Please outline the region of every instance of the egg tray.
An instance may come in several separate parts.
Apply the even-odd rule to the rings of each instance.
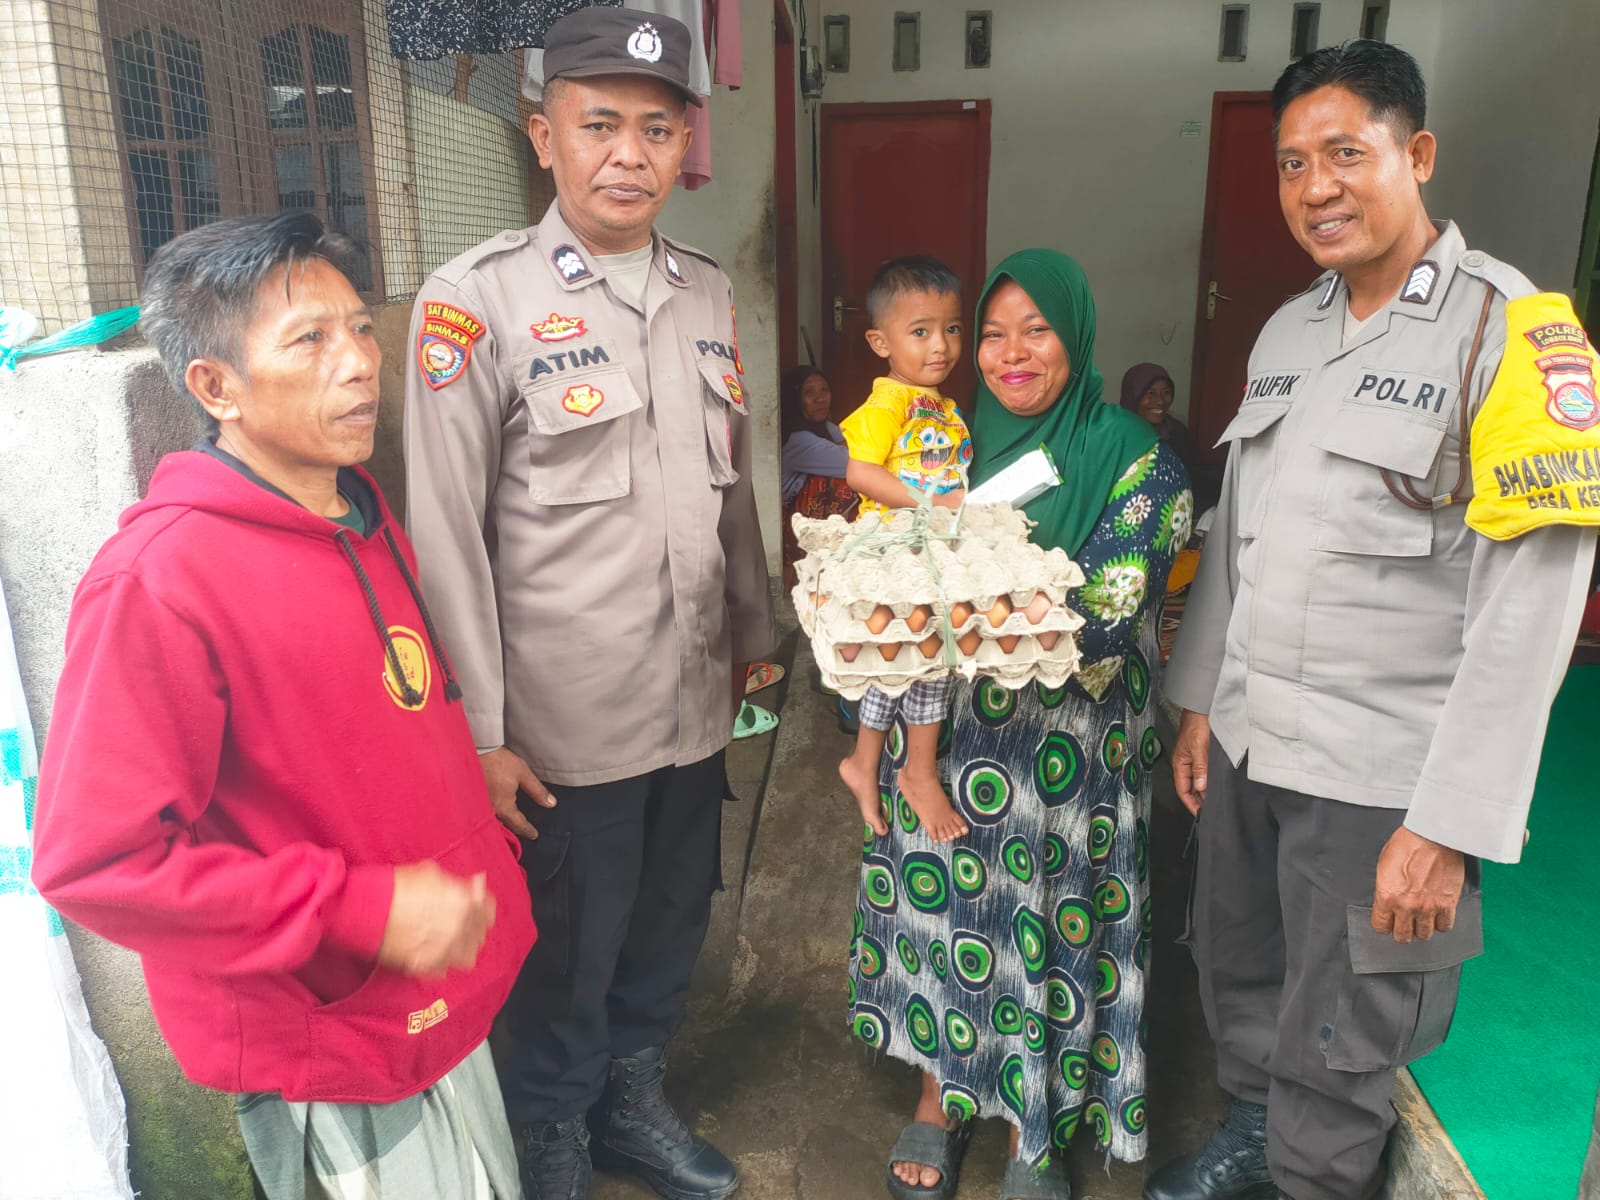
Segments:
[[[1068,590],[1083,584],[1083,573],[1062,550],[1046,550],[1026,540],[1032,522],[1006,504],[967,508],[957,528],[954,511],[934,510],[927,527],[932,536],[916,545],[866,549],[878,534],[901,534],[913,526],[911,511],[870,514],[852,525],[837,516],[820,521],[794,516],[794,529],[807,555],[798,562],[794,602],[825,683],[854,700],[871,685],[892,696],[901,695],[913,682],[952,670],[969,678],[981,673],[1014,690],[1034,681],[1060,687],[1079,665],[1076,634],[1084,619],[1063,605]],[[957,645],[954,665],[944,657],[947,611],[952,617],[948,635]]]

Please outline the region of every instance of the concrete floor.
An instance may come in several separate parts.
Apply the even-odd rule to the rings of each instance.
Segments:
[[[832,703],[815,692],[809,648],[801,638],[785,695],[763,692],[759,700],[782,707],[778,733],[737,746],[730,774],[748,775],[772,741],[765,796],[744,787],[745,811],[732,813],[723,838],[730,892],[719,901],[689,1023],[676,1042],[668,1088],[683,1115],[741,1164],[743,1200],[881,1200],[887,1151],[915,1103],[915,1071],[894,1059],[879,1060],[848,1035],[844,1020],[845,968],[859,857],[859,826],[834,769],[850,743],[835,727]],[[1175,941],[1182,929],[1187,870],[1183,854],[1191,823],[1171,792],[1170,778],[1158,768],[1152,831],[1155,932],[1151,972],[1150,1051],[1150,1161],[1155,1164],[1202,1141],[1213,1124],[1220,1104],[1212,1081],[1211,1046],[1195,999],[1192,963]],[[1084,1200],[1135,1200],[1147,1165],[1107,1164],[1081,1141],[1071,1165],[1076,1196]],[[959,1196],[997,1197],[1006,1151],[1006,1125],[997,1119],[983,1121],[969,1151]],[[653,1195],[640,1184],[598,1176],[596,1200],[622,1200]],[[734,880],[747,864],[742,891]]]

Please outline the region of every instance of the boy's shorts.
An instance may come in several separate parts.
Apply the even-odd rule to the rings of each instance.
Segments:
[[[941,675],[915,681],[903,695],[897,698],[888,696],[875,687],[869,687],[860,704],[859,719],[863,726],[881,731],[889,731],[898,710],[908,725],[922,725],[939,724],[944,720],[954,688],[954,677],[950,672]]]

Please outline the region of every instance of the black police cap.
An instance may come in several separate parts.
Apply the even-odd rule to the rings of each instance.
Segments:
[[[669,16],[618,7],[587,7],[562,17],[551,26],[546,35],[543,72],[546,83],[558,78],[580,78],[624,74],[640,75],[658,79],[681,93],[687,102],[700,107],[704,101],[691,90],[689,83],[691,36],[685,24]]]

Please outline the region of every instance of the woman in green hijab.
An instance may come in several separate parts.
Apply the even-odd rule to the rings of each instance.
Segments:
[[[957,689],[943,761],[950,793],[972,830],[956,843],[935,844],[921,832],[907,806],[895,804],[900,820],[867,847],[852,968],[852,1024],[859,1038],[923,1070],[922,1094],[915,1114],[890,1156],[890,1194],[921,1200],[952,1195],[974,1117],[1000,1115],[1014,1126],[1002,1200],[1061,1200],[1071,1194],[1063,1154],[1080,1127],[1099,1153],[1134,1162],[1145,1153],[1144,973],[1148,955],[1147,824],[1151,769],[1163,749],[1153,728],[1156,639],[1166,576],[1192,525],[1193,504],[1183,466],[1145,421],[1101,400],[1102,378],[1094,363],[1095,309],[1086,279],[1071,257],[1031,249],[1006,258],[988,279],[978,305],[974,484],[1044,443],[1064,481],[1026,506],[1038,545],[1065,549],[1083,568],[1087,582],[1068,602],[1087,619],[1079,635],[1084,665],[1066,688],[1008,691],[984,676]],[[892,796],[901,739],[891,736],[879,782]]]

